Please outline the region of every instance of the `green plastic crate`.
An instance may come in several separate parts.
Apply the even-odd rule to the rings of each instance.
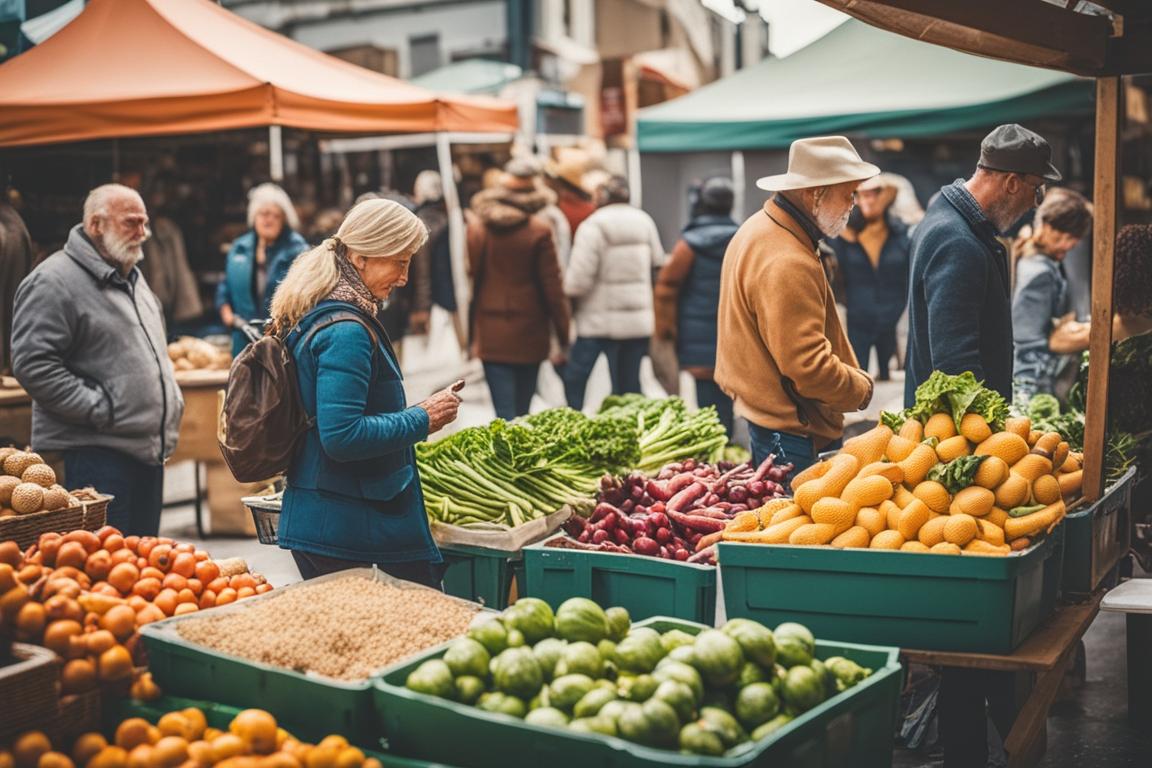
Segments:
[[[1062,590],[1065,596],[1075,600],[1091,594],[1109,573],[1129,551],[1132,531],[1132,491],[1136,468],[1132,468],[1109,488],[1100,500],[1068,514],[1064,520],[1065,536]]]
[[[1004,557],[935,555],[903,552],[753,544],[721,543],[718,551],[727,618],[746,617],[771,626],[794,620],[808,626],[817,636],[916,649],[1009,654],[1055,609],[1061,580],[1063,525],[1054,533],[1024,552]]]
[[[523,579],[516,580],[517,573],[522,570],[523,562],[520,553],[471,546],[454,545],[439,547],[446,566],[443,582],[446,594],[477,602],[500,611],[508,606],[511,587],[514,581],[522,591]]]
[[[669,616],[710,625],[714,623],[717,597],[717,579],[715,566],[692,564],[638,555],[586,551],[545,546],[546,541],[523,548],[527,582],[523,595],[543,599],[555,608],[569,598],[577,596],[587,597],[602,605],[625,607],[635,620],[656,616]]]
[[[240,712],[241,708],[205,701],[169,696],[165,696],[153,702],[140,702],[125,698],[109,701],[103,709],[103,733],[110,738],[114,735],[116,726],[125,719],[139,717],[155,723],[166,713],[192,707],[200,709],[205,715],[209,727],[225,730],[234,717]],[[377,747],[365,746],[364,750],[368,756],[377,757],[386,768],[453,768],[444,764],[427,762],[380,752]]]
[[[313,674],[306,674],[237,657],[190,643],[179,635],[177,628],[181,622],[201,618],[204,613],[195,613],[144,625],[141,632],[148,656],[148,665],[161,690],[175,695],[240,707],[258,707],[275,713],[287,729],[305,739],[315,740],[334,733],[343,735],[356,745],[373,745],[376,741],[370,681],[348,682]],[[428,588],[395,580],[374,569],[362,568],[334,573],[211,610],[215,612],[243,611],[260,600],[272,599],[284,591],[320,582],[356,576],[389,580],[409,587],[418,592]]]
[[[424,660],[438,656],[443,652],[429,653],[387,670],[374,686],[380,724],[391,752],[444,761],[469,768],[506,768],[510,766],[547,766],[551,768],[652,768],[659,766],[699,766],[703,768],[735,768],[739,766],[805,768],[887,768],[891,765],[897,708],[903,678],[897,649],[817,641],[817,657],[845,656],[875,671],[867,680],[819,705],[760,742],[736,749],[723,757],[706,757],[640,746],[620,739],[531,725],[510,716],[484,712],[476,708],[409,691],[404,685],[407,675]],[[658,617],[636,623],[662,632],[677,628],[695,634],[706,626],[670,618]]]

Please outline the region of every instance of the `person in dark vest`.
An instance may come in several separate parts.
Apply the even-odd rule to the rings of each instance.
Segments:
[[[716,384],[713,378],[716,359],[717,335],[717,311],[719,302],[721,270],[726,249],[738,227],[731,214],[734,201],[734,190],[730,178],[714,177],[704,181],[700,187],[690,220],[673,249],[669,260],[660,271],[655,288],[656,333],[659,338],[675,341],[680,367],[692,376],[696,384],[697,403],[701,407],[714,406],[728,433],[733,434],[733,402]]]
[[[843,235],[829,242],[843,278],[849,341],[861,366],[867,369],[872,349],[876,349],[878,381],[890,381],[889,364],[896,351],[896,328],[907,302],[910,247],[908,228],[890,213],[898,189],[882,175],[862,183],[857,192],[858,207],[853,211]]]

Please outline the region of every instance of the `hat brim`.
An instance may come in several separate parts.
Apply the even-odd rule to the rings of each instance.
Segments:
[[[764,177],[757,180],[756,185],[759,189],[772,192],[828,186],[855,181],[863,181],[881,174],[880,168],[872,164],[861,162],[837,173],[819,177],[814,177],[796,173],[788,173]]]
[[[1041,177],[1046,181],[1052,183],[1061,181],[1063,178],[1060,172],[1050,161],[1048,164],[1048,172]]]

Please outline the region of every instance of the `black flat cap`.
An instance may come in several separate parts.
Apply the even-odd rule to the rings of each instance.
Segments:
[[[1040,177],[1049,182],[1056,182],[1062,180],[1062,175],[1051,162],[1051,147],[1043,137],[1017,124],[1006,124],[996,128],[984,138],[981,145],[980,166],[990,170],[1012,173],[1026,174]]]

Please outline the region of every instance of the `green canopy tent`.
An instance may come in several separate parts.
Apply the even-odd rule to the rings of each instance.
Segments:
[[[779,149],[804,136],[839,134],[865,138],[916,138],[960,132],[1004,122],[1023,122],[1050,115],[1091,114],[1094,108],[1094,82],[1070,74],[982,58],[931,45],[849,20],[822,38],[784,59],[771,58],[677,99],[642,110],[637,121],[638,148],[642,152],[683,152]]]
[[[505,86],[523,76],[523,70],[516,65],[500,62],[481,59],[468,59],[449,64],[411,79],[410,83],[431,91],[473,94],[498,95]]]

